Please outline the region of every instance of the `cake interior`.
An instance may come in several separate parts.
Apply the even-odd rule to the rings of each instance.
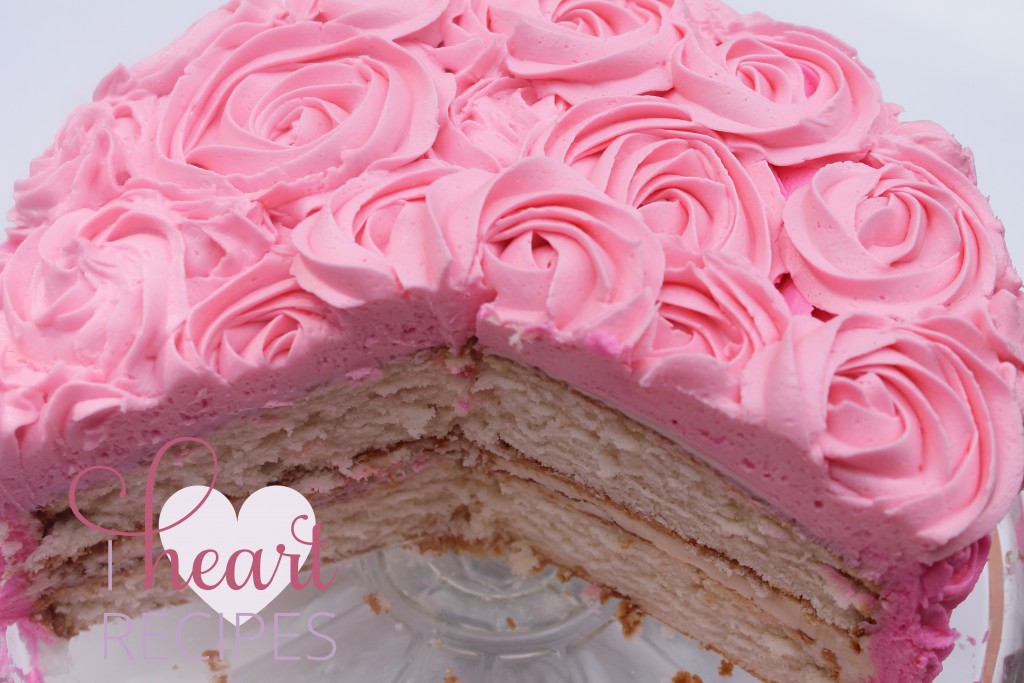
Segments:
[[[315,511],[324,536],[327,562],[401,542],[480,553],[526,543],[535,556],[626,597],[643,611],[698,640],[767,682],[866,681],[873,673],[865,624],[871,624],[877,589],[856,579],[843,560],[770,512],[713,469],[655,431],[533,369],[498,356],[428,351],[359,380],[323,385],[292,405],[263,410],[205,436],[215,448],[221,465],[216,487],[238,506],[255,490],[271,484],[284,484],[304,493]],[[35,513],[44,538],[26,568],[36,574],[32,596],[41,622],[65,638],[102,620],[104,612],[134,614],[189,597],[172,589],[167,562],[153,587],[144,589],[142,538],[118,538],[116,583],[122,590],[106,591],[107,536],[85,528],[62,499]],[[183,486],[210,483],[211,462],[205,451],[179,449],[161,463],[154,508]],[[126,518],[142,524],[138,500],[121,499],[109,480],[79,494],[79,507],[96,525],[122,529]],[[145,490],[148,461],[126,478],[129,491]]]

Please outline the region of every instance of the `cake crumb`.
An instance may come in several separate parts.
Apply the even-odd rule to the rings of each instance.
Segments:
[[[703,683],[702,677],[682,671],[678,671],[673,677],[671,683]]]
[[[730,660],[722,659],[720,663],[718,674],[722,677],[731,677],[734,672],[734,665]]]
[[[462,683],[458,676],[454,673],[452,668],[449,667],[443,683]]]
[[[363,601],[368,605],[375,615],[388,614],[391,610],[391,606],[388,600],[384,598],[378,593],[374,592],[363,597]]]
[[[511,617],[507,617],[506,622],[508,626],[511,630],[516,630],[517,626],[515,620]]]
[[[630,601],[626,599],[621,599],[618,606],[616,617],[622,627],[624,638],[629,639],[641,634],[644,616],[644,612],[638,607]]]
[[[518,576],[525,577],[538,572],[543,569],[545,563],[534,551],[529,545],[521,542],[513,542],[508,546],[506,558],[510,568],[513,573]]]
[[[221,658],[219,650],[209,649],[202,652],[201,656],[206,658],[211,673],[215,675],[211,677],[212,683],[228,683],[228,676],[225,672],[231,667],[225,662]]]

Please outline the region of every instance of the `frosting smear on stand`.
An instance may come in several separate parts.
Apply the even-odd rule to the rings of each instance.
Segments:
[[[28,616],[20,581],[3,579],[34,547],[31,510],[65,494],[70,476],[86,465],[132,463],[180,433],[208,430],[257,407],[292,400],[314,384],[358,375],[430,347],[475,347],[523,361],[609,402],[685,445],[846,557],[862,574],[891,587],[877,631],[893,649],[876,649],[876,671],[886,671],[908,645],[922,654],[903,680],[933,676],[953,644],[948,612],[972,589],[987,555],[988,534],[1021,489],[1024,453],[1020,400],[1024,337],[1019,278],[1009,263],[1001,226],[977,186],[969,153],[935,123],[902,121],[850,47],[819,31],[735,13],[714,1],[449,0],[237,0],[199,21],[178,41],[138,66],[114,70],[17,186],[8,240],[0,248],[0,623]]]

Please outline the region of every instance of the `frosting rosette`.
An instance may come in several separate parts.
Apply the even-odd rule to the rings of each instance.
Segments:
[[[804,324],[792,326],[781,343],[770,346],[748,366],[744,404],[748,411],[807,447],[827,477],[829,495],[846,500],[857,509],[869,509],[911,532],[900,551],[919,561],[932,563],[964,547],[992,529],[1003,513],[1001,505],[1020,489],[1022,476],[1019,454],[1024,446],[1020,409],[1014,394],[1015,370],[1000,365],[989,340],[966,320],[937,316],[916,324],[899,323],[883,317],[855,313],[821,324],[805,317]]]
[[[377,301],[401,299],[411,292],[431,294],[452,288],[446,280],[454,256],[445,234],[428,205],[428,192],[436,180],[460,171],[455,167],[425,160],[389,173],[367,174],[348,183],[331,195],[324,207],[297,226],[291,237],[298,253],[293,270],[300,285],[336,308],[350,308]],[[468,248],[472,249],[474,234],[468,234]]]
[[[206,368],[228,381],[235,380],[252,371],[279,369],[295,358],[308,357],[313,345],[339,333],[330,321],[331,310],[318,298],[300,287],[289,271],[295,253],[289,246],[280,245],[274,247],[264,258],[226,283],[192,308],[174,341],[174,353],[188,365]]]
[[[751,272],[749,261],[713,251],[691,252],[665,241],[666,263],[664,281],[657,299],[657,313],[647,333],[637,346],[634,364],[637,369],[641,386],[669,386],[691,393],[716,399],[724,397],[738,403],[740,397],[738,379],[750,358],[759,350],[781,339],[790,321],[790,312],[782,296],[764,277]]]
[[[786,202],[780,251],[785,265],[803,296],[816,307],[835,314],[856,311],[883,312],[897,318],[912,318],[925,306],[956,307],[991,295],[997,287],[1015,288],[1000,224],[975,186],[962,173],[924,148],[892,137],[890,144],[879,146],[865,162],[838,162],[824,166],[813,176],[809,184],[796,190]]]
[[[185,245],[184,268],[189,304],[195,304],[204,299],[213,291],[242,273],[261,260],[272,248],[286,240],[284,233],[273,221],[262,205],[237,196],[194,196],[190,193],[164,187],[163,192],[173,197],[172,207],[177,217],[177,225]]]
[[[694,120],[728,136],[729,144],[737,149],[752,149],[776,165],[795,165],[813,159],[865,151],[870,143],[869,133],[886,115],[878,85],[873,76],[856,58],[853,50],[824,32],[772,21],[763,15],[744,15],[722,25],[712,22],[690,29],[670,57],[674,76],[674,90],[667,96],[688,110]]]
[[[150,363],[176,326],[185,319],[188,308],[184,270],[185,248],[176,217],[153,192],[130,193],[98,210],[79,209],[63,215],[48,226],[31,232],[12,254],[0,277],[4,315],[0,335],[9,339],[9,349],[23,356],[33,366],[46,367],[61,363],[90,367],[102,377],[131,376]]]
[[[638,212],[603,195],[584,177],[562,164],[540,156],[523,160],[495,176],[470,171],[447,179],[438,194],[438,214],[451,234],[478,234],[473,270],[494,294],[493,302],[486,304],[481,315],[497,322],[547,330],[561,339],[596,331],[617,338],[624,347],[632,344],[649,322],[654,310],[654,298],[662,283],[664,256],[655,236],[643,222]],[[475,281],[477,276],[471,273],[466,281]]]
[[[50,149],[32,163],[30,177],[15,184],[16,203],[11,218],[17,228],[9,233],[9,238],[16,241],[24,238],[24,232],[52,222],[56,218],[76,209],[95,209],[120,195],[139,164],[140,142],[154,110],[153,98],[145,98],[134,101],[103,100],[80,107],[72,114]]]
[[[690,120],[687,110],[655,97],[629,97],[592,100],[575,106],[546,131],[533,146],[533,153],[553,157],[583,172],[609,196],[639,209],[649,227],[657,233],[677,236],[684,247],[692,252],[721,251],[747,258],[764,277],[772,277],[782,270],[773,249],[780,227],[783,198],[773,171],[764,160],[738,158],[719,136],[707,128]]]
[[[430,152],[430,156],[467,168],[477,168],[496,173],[524,157],[525,142],[535,130],[554,120],[568,108],[564,101],[553,95],[541,97],[531,81],[516,78],[498,77],[478,81],[458,94],[452,102],[437,139]]]
[[[365,171],[395,168],[417,158],[428,150],[436,138],[441,108],[438,81],[445,79],[439,69],[432,71],[412,52],[377,36],[357,34],[353,28],[337,23],[304,22],[268,28],[253,24],[236,24],[195,61],[193,70],[180,79],[168,99],[158,131],[159,152],[172,163],[161,165],[162,175],[187,184],[210,184],[209,174],[187,172],[190,165],[223,177],[240,190],[255,195],[269,208],[342,183]]]
[[[90,375],[104,378],[117,376],[144,377],[160,348],[186,316],[189,307],[260,260],[283,238],[263,207],[240,196],[211,196],[165,185],[147,185],[135,181],[134,187],[98,210],[78,209],[62,216],[52,224],[28,233],[0,273],[6,326],[11,338],[10,348],[25,357],[32,365],[43,367],[55,362],[90,367]]]
[[[555,93],[574,104],[597,95],[632,95],[668,90],[673,82],[667,58],[681,35],[670,18],[672,3],[665,0],[625,0],[618,2],[603,0],[490,0],[488,11],[489,25],[493,31],[507,36],[508,67],[513,75],[537,81],[541,93]]]

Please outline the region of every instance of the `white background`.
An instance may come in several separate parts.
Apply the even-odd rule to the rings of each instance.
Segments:
[[[976,153],[981,187],[1006,225],[1010,249],[1018,266],[1024,266],[1024,143],[1024,1],[1018,0],[773,0],[732,0],[731,5],[742,11],[762,11],[778,19],[821,27],[857,47],[864,62],[876,73],[887,99],[905,106],[905,119],[928,118],[940,122]],[[29,162],[50,144],[64,119],[76,105],[88,100],[96,83],[117,63],[133,64],[182,32],[193,20],[220,5],[220,0],[0,0],[0,131],[0,228],[10,206],[13,181],[27,175]]]

